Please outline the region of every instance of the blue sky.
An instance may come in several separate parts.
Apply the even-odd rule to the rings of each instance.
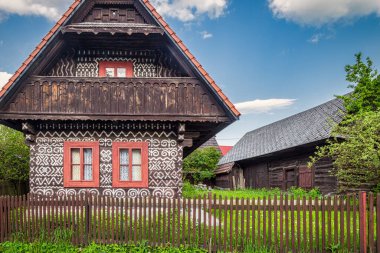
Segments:
[[[361,52],[374,60],[376,67],[380,62],[380,0],[352,0],[348,1],[330,0],[194,0],[152,0],[158,9],[204,67],[213,77],[229,98],[244,112],[240,121],[229,127],[217,136],[221,145],[232,145],[248,131],[302,111],[332,99],[334,95],[347,93],[344,66],[354,62],[354,53]],[[10,77],[4,73],[13,73],[39,42],[70,2],[61,0],[24,0],[10,1],[0,0],[0,82]]]

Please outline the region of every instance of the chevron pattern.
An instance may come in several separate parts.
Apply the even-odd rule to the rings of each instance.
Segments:
[[[123,198],[128,197],[160,196],[171,198],[181,193],[182,177],[181,171],[182,161],[182,146],[177,143],[177,135],[173,132],[152,132],[92,131],[42,131],[37,134],[36,142],[31,148],[31,171],[30,184],[32,193],[48,195],[57,194],[61,196],[78,194],[88,192]],[[67,189],[63,187],[63,146],[65,141],[99,141],[100,147],[100,189]],[[112,142],[149,142],[149,189],[118,189],[112,188]]]

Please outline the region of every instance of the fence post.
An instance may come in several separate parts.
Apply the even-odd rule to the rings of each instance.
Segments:
[[[91,218],[90,207],[89,194],[87,191],[85,194],[85,232],[86,244],[88,244],[90,237],[90,232]]]
[[[359,220],[360,240],[360,252],[363,253],[367,253],[367,203],[366,192],[360,192],[359,195]]]
[[[3,226],[4,228],[3,221],[3,211],[4,213],[3,204],[3,198],[4,197],[0,196],[0,243],[3,242]]]
[[[377,248],[377,252],[379,253],[380,251],[380,194],[378,193],[376,197],[376,202],[377,200],[376,207],[376,217],[377,221],[376,224],[376,228],[377,234],[376,232]]]

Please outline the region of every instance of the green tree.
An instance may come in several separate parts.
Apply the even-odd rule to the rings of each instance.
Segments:
[[[0,180],[10,182],[14,187],[16,193],[20,193],[21,185],[28,181],[29,175],[29,148],[24,143],[24,138],[23,134],[19,132],[4,126],[0,125]]]
[[[195,184],[211,179],[215,177],[215,172],[218,163],[221,157],[221,153],[215,148],[211,147],[206,148],[198,149],[186,158],[184,159],[183,166],[184,177],[193,179]]]
[[[351,93],[345,96],[337,96],[343,100],[346,111],[345,116],[340,124],[334,127],[332,134],[332,138],[327,141],[327,145],[318,148],[316,153],[312,160],[310,166],[323,157],[330,157],[334,159],[334,164],[335,170],[332,172],[336,175],[339,182],[339,190],[342,192],[358,189],[373,189],[380,181],[380,81],[380,77],[377,71],[373,69],[372,61],[368,58],[363,63],[361,54],[357,54],[355,65],[346,66],[346,70],[347,74],[346,79],[350,83],[349,88],[354,89]]]

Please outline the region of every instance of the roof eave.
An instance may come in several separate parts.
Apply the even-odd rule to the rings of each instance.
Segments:
[[[6,100],[8,96],[12,91],[17,83],[22,79],[36,60],[42,53],[50,44],[59,33],[61,27],[65,25],[68,21],[74,14],[76,11],[85,1],[79,0],[75,0],[73,4],[69,8],[57,22],[55,25],[47,34],[37,46],[36,48],[23,63],[21,66],[3,87],[0,91],[0,106],[2,106]]]
[[[232,102],[227,98],[222,91],[211,77],[203,68],[201,65],[190,52],[188,48],[184,45],[182,41],[174,32],[165,21],[162,16],[158,13],[148,0],[140,0],[140,1],[146,10],[151,13],[157,23],[163,28],[165,32],[176,47],[186,59],[188,59],[198,75],[201,77],[204,82],[209,84],[213,93],[216,95],[221,102],[222,106],[229,112],[229,118],[233,121],[239,120],[241,114],[236,108]],[[181,43],[181,46],[178,44]]]

